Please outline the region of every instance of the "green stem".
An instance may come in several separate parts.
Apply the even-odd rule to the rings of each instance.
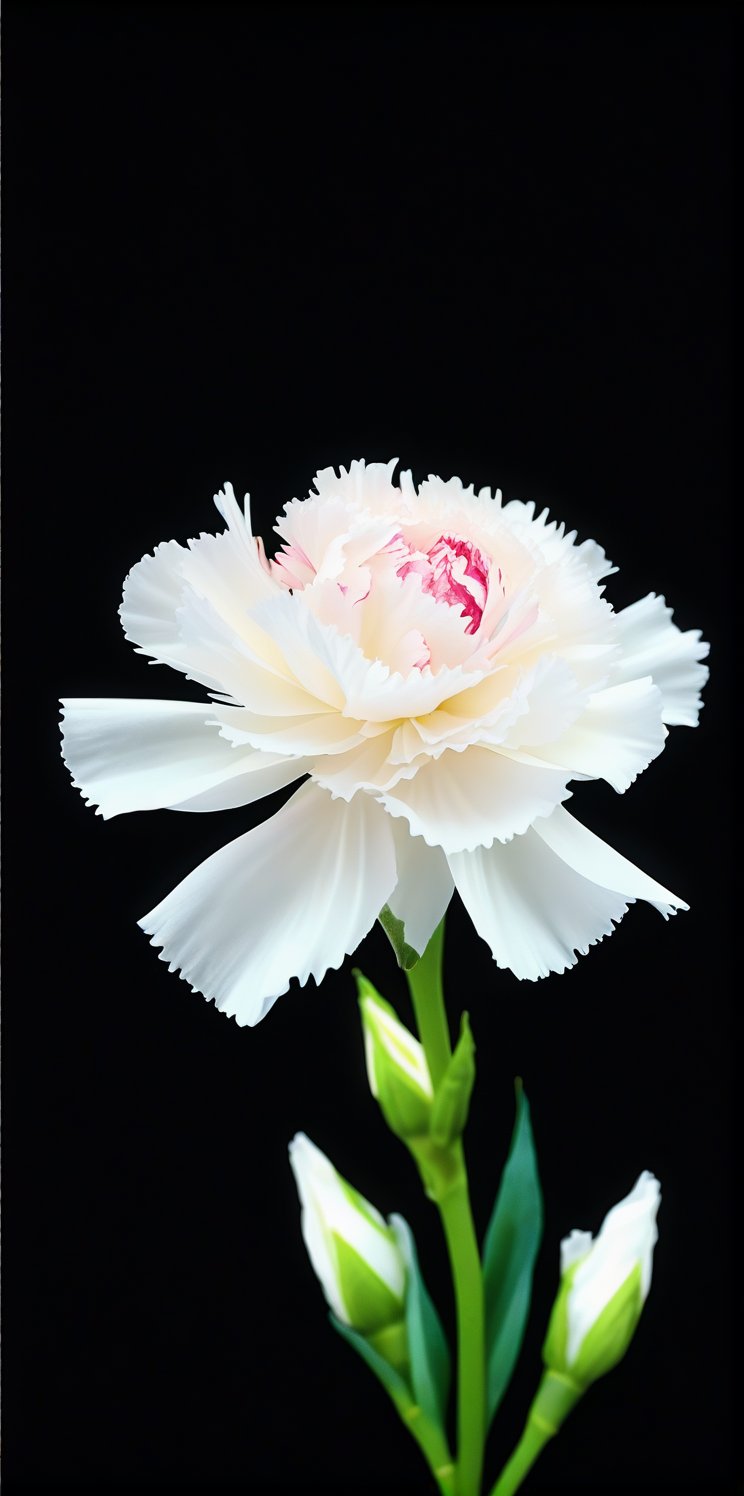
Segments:
[[[477,1496],[480,1490],[486,1429],[484,1298],[481,1262],[470,1204],[464,1158],[462,1179],[438,1201],[450,1259],[456,1303],[458,1342],[458,1439],[457,1484],[458,1496]]]
[[[404,1423],[418,1444],[443,1496],[455,1496],[455,1468],[452,1464],[445,1440],[440,1431],[427,1422],[418,1406],[413,1404],[404,1412],[399,1410]]]
[[[457,1496],[477,1496],[480,1491],[486,1428],[484,1294],[480,1256],[469,1197],[466,1165],[462,1145],[458,1142],[442,1156],[440,1173],[441,1187],[430,1191],[438,1204],[449,1254],[457,1314],[458,1368],[458,1449],[456,1477]],[[442,960],[444,925],[442,920],[420,961],[406,972],[419,1033],[435,1089],[441,1082],[452,1054],[442,981]],[[427,1187],[431,1169],[426,1167]]]
[[[444,918],[432,936],[424,953],[416,964],[406,972],[417,1024],[435,1091],[441,1081],[452,1053],[442,982],[442,961],[445,923]]]
[[[512,1496],[516,1492],[535,1462],[544,1446],[553,1435],[553,1431],[538,1424],[533,1418],[529,1417],[520,1440],[492,1491],[491,1496]]]
[[[546,1444],[556,1433],[584,1391],[571,1377],[563,1373],[548,1370],[544,1374],[531,1408],[520,1440],[491,1492],[491,1496],[512,1496],[519,1488]]]

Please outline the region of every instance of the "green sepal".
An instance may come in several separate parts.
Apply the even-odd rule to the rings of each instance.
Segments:
[[[614,1368],[623,1357],[633,1337],[643,1306],[640,1263],[636,1263],[630,1273],[606,1305],[582,1341],[575,1361],[570,1368],[571,1375],[585,1387]]]
[[[449,1347],[438,1314],[421,1275],[413,1233],[402,1216],[394,1214],[390,1216],[390,1222],[407,1267],[405,1311],[411,1384],[415,1400],[422,1409],[427,1419],[444,1433],[451,1372]]]
[[[393,914],[389,906],[385,904],[379,913],[378,918],[393,947],[399,966],[405,970],[410,970],[421,958],[421,954],[405,941],[404,923]]]
[[[334,1232],[330,1234],[333,1241],[341,1296],[350,1318],[358,1329],[367,1336],[396,1321],[401,1316],[402,1305],[400,1300],[349,1242]]]
[[[469,1023],[469,1016],[466,1011],[461,1017],[461,1029],[458,1041],[436,1093],[432,1108],[430,1124],[430,1134],[433,1141],[439,1148],[447,1149],[461,1136],[466,1124],[475,1077],[475,1045]]]
[[[510,1150],[485,1238],[483,1256],[486,1320],[487,1408],[489,1424],[498,1408],[511,1378],[523,1340],[530,1304],[534,1266],[542,1235],[543,1209],[528,1102],[519,1079],[515,1082],[516,1100],[516,1117]]]
[[[568,1317],[568,1301],[573,1280],[583,1258],[578,1258],[562,1276],[558,1292],[551,1313],[542,1352],[543,1359],[545,1366],[564,1375],[567,1371]]]

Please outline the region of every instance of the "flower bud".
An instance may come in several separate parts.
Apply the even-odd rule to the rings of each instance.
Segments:
[[[377,1210],[342,1178],[325,1155],[302,1132],[289,1145],[290,1159],[302,1207],[302,1232],[309,1256],[331,1310],[341,1323],[366,1336],[374,1336],[403,1320],[406,1279],[405,1261],[394,1233]]]
[[[544,1362],[550,1370],[567,1376],[582,1389],[618,1364],[631,1341],[651,1284],[653,1249],[658,1236],[656,1217],[660,1200],[660,1185],[652,1174],[644,1170],[629,1194],[608,1213],[595,1240],[589,1232],[574,1230],[561,1244],[561,1286],[554,1306],[543,1351]]]
[[[364,1037],[366,1063],[370,1088],[394,1134],[403,1140],[428,1134],[434,1096],[432,1081],[422,1045],[399,1020],[394,1010],[376,991],[372,985],[360,972],[356,973]]]

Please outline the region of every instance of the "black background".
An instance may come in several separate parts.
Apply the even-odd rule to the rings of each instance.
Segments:
[[[361,456],[502,487],[506,497],[532,498],[604,546],[621,569],[607,591],[617,607],[655,589],[712,642],[712,678],[699,731],[673,730],[666,750],[621,802],[606,786],[577,785],[578,815],[692,904],[668,925],[644,904],[570,973],[533,986],[499,972],[457,908],[449,920],[447,971],[452,1012],[470,1006],[480,1065],[470,1148],[477,1222],[484,1228],[511,1129],[513,1075],[523,1074],[532,1103],[548,1215],[525,1351],[489,1446],[492,1475],[511,1448],[538,1377],[540,1343],[555,1289],[559,1237],[574,1225],[594,1228],[645,1166],[660,1175],[664,1194],[652,1292],[627,1360],[593,1390],[537,1467],[526,1489],[541,1492],[724,1492],[731,1476],[729,1213],[734,1184],[729,1155],[731,1019],[729,669],[730,531],[726,508],[730,12],[721,7],[308,7],[6,4],[5,529],[6,748],[5,1083],[5,1476],[8,1492],[160,1489],[425,1493],[421,1459],[366,1370],[331,1333],[302,1245],[285,1144],[302,1127],[382,1210],[401,1209],[415,1226],[427,1275],[451,1326],[447,1269],[434,1215],[367,1093],[350,970],[283,997],[258,1030],[238,1029],[159,964],[134,922],[203,857],[282,802],[200,817],[159,812],[102,823],[71,788],[56,749],[58,695],[193,695],[185,680],[149,669],[123,641],[116,614],[124,572],[159,540],[219,528],[210,497],[226,478],[252,493],[256,527],[266,535],[285,500],[306,493],[316,468]],[[396,1002],[404,989],[379,928],[357,959]]]

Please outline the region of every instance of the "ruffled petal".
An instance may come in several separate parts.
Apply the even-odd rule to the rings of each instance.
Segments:
[[[155,946],[162,947],[161,959],[241,1025],[258,1023],[295,976],[303,985],[311,974],[318,983],[328,969],[339,967],[371,927],[396,883],[395,850],[390,822],[372,798],[360,794],[349,804],[335,799],[310,782],[301,787],[276,816],[214,853],[139,922]]]
[[[248,744],[255,748],[274,753],[310,755],[334,755],[344,753],[355,745],[367,742],[360,734],[360,724],[332,711],[318,714],[274,717],[256,714],[242,708],[235,708],[219,705],[214,712],[220,720],[226,737],[235,744]]]
[[[259,546],[237,506],[230,484],[216,498],[217,506],[228,521],[228,528],[218,536],[205,534],[183,546],[174,541],[166,542],[132,568],[125,581],[120,616],[126,637],[154,660],[170,665],[213,689],[224,688],[224,639],[220,641],[220,625],[224,636],[248,646],[267,668],[277,668],[280,658],[272,641],[250,618],[251,609],[282,591],[262,563]],[[202,629],[203,622],[217,619],[217,625]],[[212,633],[216,634],[217,649],[213,647]]]
[[[380,723],[431,712],[440,702],[482,679],[485,672],[456,667],[444,667],[433,673],[430,668],[414,669],[404,676],[392,670],[379,659],[369,659],[353,638],[318,620],[307,605],[304,593],[293,595],[285,593],[258,608],[253,617],[279,647],[300,685],[320,701],[341,711],[347,718]]]
[[[511,970],[518,979],[536,980],[574,965],[578,954],[614,930],[613,921],[621,920],[628,903],[618,894],[610,893],[573,873],[530,831],[508,843],[448,857],[456,887],[479,934],[490,947],[499,968]]]
[[[681,899],[637,867],[584,826],[560,806],[552,815],[535,823],[534,832],[569,867],[582,877],[624,895],[629,901],[641,898],[653,904],[666,918],[680,909],[686,910],[690,907]]]
[[[413,836],[422,836],[430,846],[441,846],[447,854],[491,845],[494,840],[505,841],[524,832],[537,816],[548,816],[556,805],[570,796],[567,771],[524,763],[494,749],[471,747],[460,753],[449,751],[421,765],[413,778],[402,780],[380,797],[389,813],[407,819]]]
[[[393,914],[404,923],[404,940],[420,955],[424,952],[432,935],[446,912],[454,889],[454,882],[445,856],[441,849],[429,846],[422,837],[412,836],[403,820],[393,820],[391,824],[394,833],[398,882],[387,902]]]
[[[702,640],[700,629],[681,631],[672,621],[672,609],[666,606],[664,598],[651,593],[618,613],[616,617],[616,628],[621,647],[613,672],[613,682],[627,681],[640,676],[651,675],[662,696],[662,718],[669,725],[696,726],[701,708],[700,692],[708,677],[709,671],[701,662],[709,653],[709,644]]]
[[[194,702],[79,698],[63,701],[63,756],[76,786],[105,819],[130,811],[166,808],[194,811],[225,809],[248,804],[302,777],[310,765],[298,757],[259,752],[249,747],[234,748],[222,735],[212,705]]]
[[[534,980],[575,965],[578,954],[586,954],[590,946],[611,933],[635,898],[645,898],[666,914],[688,906],[597,838],[560,807],[510,844],[448,856],[455,884],[479,934],[489,944],[499,967],[510,970],[520,979]]]
[[[334,795],[349,800],[361,789],[377,795],[380,791],[388,789],[401,778],[408,777],[417,772],[419,760],[412,764],[397,764],[391,761],[390,750],[393,733],[389,731],[370,738],[363,736],[360,743],[348,751],[325,755],[315,760],[312,771],[314,780]]]
[[[663,749],[667,735],[662,719],[662,696],[650,677],[643,678],[606,688],[591,697],[579,719],[554,743],[532,748],[534,755],[554,765],[561,765],[579,774],[604,779],[619,792],[624,792],[636,778]]]

